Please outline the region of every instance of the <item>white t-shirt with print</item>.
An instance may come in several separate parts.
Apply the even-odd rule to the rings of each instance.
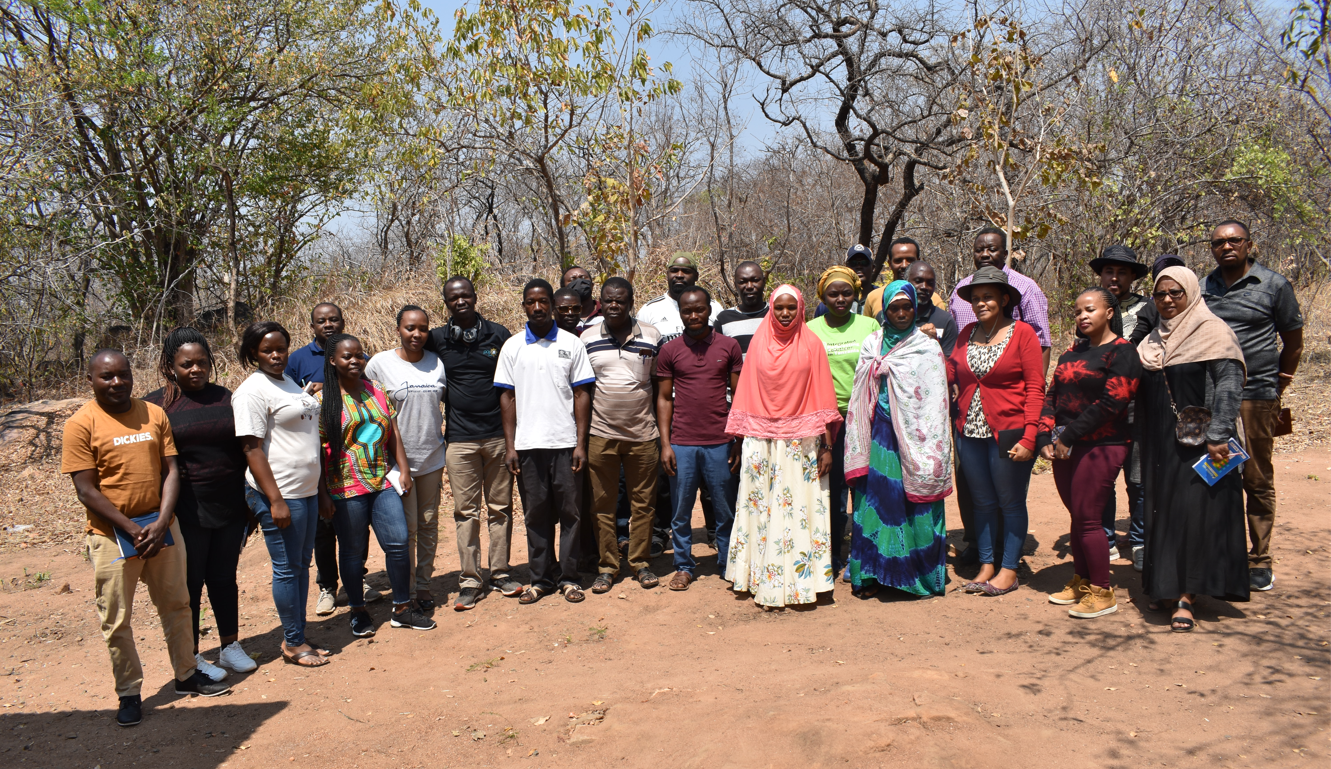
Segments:
[[[573,387],[595,383],[595,375],[588,358],[585,347],[577,336],[554,326],[552,334],[530,342],[531,332],[526,328],[506,341],[500,353],[494,379],[495,386],[514,391],[516,415],[515,450],[571,448],[577,446],[577,432],[573,409]]]
[[[442,399],[446,384],[444,365],[436,354],[426,351],[421,361],[412,363],[401,358],[396,350],[388,350],[375,355],[366,367],[365,376],[379,385],[392,401],[397,413],[396,421],[403,440],[411,475],[415,477],[433,472],[445,466],[445,448],[442,435],[443,418]]]
[[[685,327],[680,316],[679,303],[667,293],[649,301],[638,310],[635,317],[639,322],[650,324],[661,333],[661,346],[683,334]],[[711,312],[707,323],[713,325],[724,308],[714,300],[710,304]]]
[[[317,399],[305,392],[295,381],[284,374],[281,382],[262,372],[254,372],[232,393],[232,404],[237,437],[251,436],[263,439],[262,446],[282,497],[289,500],[302,499],[318,495],[321,447],[319,433],[320,405]],[[253,489],[260,489],[248,468],[245,479]]]

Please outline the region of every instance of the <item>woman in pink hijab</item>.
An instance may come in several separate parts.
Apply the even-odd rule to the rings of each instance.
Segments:
[[[820,339],[805,325],[805,303],[797,288],[783,284],[770,295],[771,310],[751,340],[728,420],[727,432],[743,439],[737,509],[725,575],[737,592],[750,592],[757,604],[767,607],[814,603],[818,594],[834,589],[830,550],[829,473],[832,464],[831,447],[842,422],[826,352]]]

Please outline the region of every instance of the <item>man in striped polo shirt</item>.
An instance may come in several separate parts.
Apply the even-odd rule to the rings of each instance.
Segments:
[[[616,521],[617,496],[622,468],[630,504],[628,561],[635,578],[645,589],[658,585],[658,579],[648,567],[655,492],[659,465],[658,430],[654,411],[655,393],[653,378],[661,334],[653,325],[633,320],[633,286],[622,277],[608,277],[601,290],[602,323],[589,328],[580,335],[596,377],[592,406],[588,452],[592,491],[592,518],[595,522],[599,556],[598,575],[591,589],[595,594],[609,591],[621,566]]]

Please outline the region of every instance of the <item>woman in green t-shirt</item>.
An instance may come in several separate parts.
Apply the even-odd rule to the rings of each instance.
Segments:
[[[844,418],[853,387],[855,370],[863,341],[880,327],[875,320],[851,311],[861,286],[858,277],[849,267],[838,265],[825,270],[818,283],[818,294],[828,312],[807,324],[809,328],[824,344],[832,374],[839,410]],[[841,430],[833,447],[833,465],[830,482],[833,575],[840,574],[846,565],[847,488],[844,476],[844,453],[845,431]]]

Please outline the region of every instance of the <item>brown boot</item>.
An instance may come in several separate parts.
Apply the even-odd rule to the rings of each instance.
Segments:
[[[1060,592],[1050,595],[1048,599],[1050,603],[1058,605],[1071,605],[1080,602],[1084,594],[1089,583],[1074,573],[1071,580]]]
[[[1081,600],[1076,606],[1069,610],[1069,615],[1076,618],[1093,618],[1117,612],[1117,604],[1113,588],[1101,588],[1091,584],[1085,587],[1086,591]]]

